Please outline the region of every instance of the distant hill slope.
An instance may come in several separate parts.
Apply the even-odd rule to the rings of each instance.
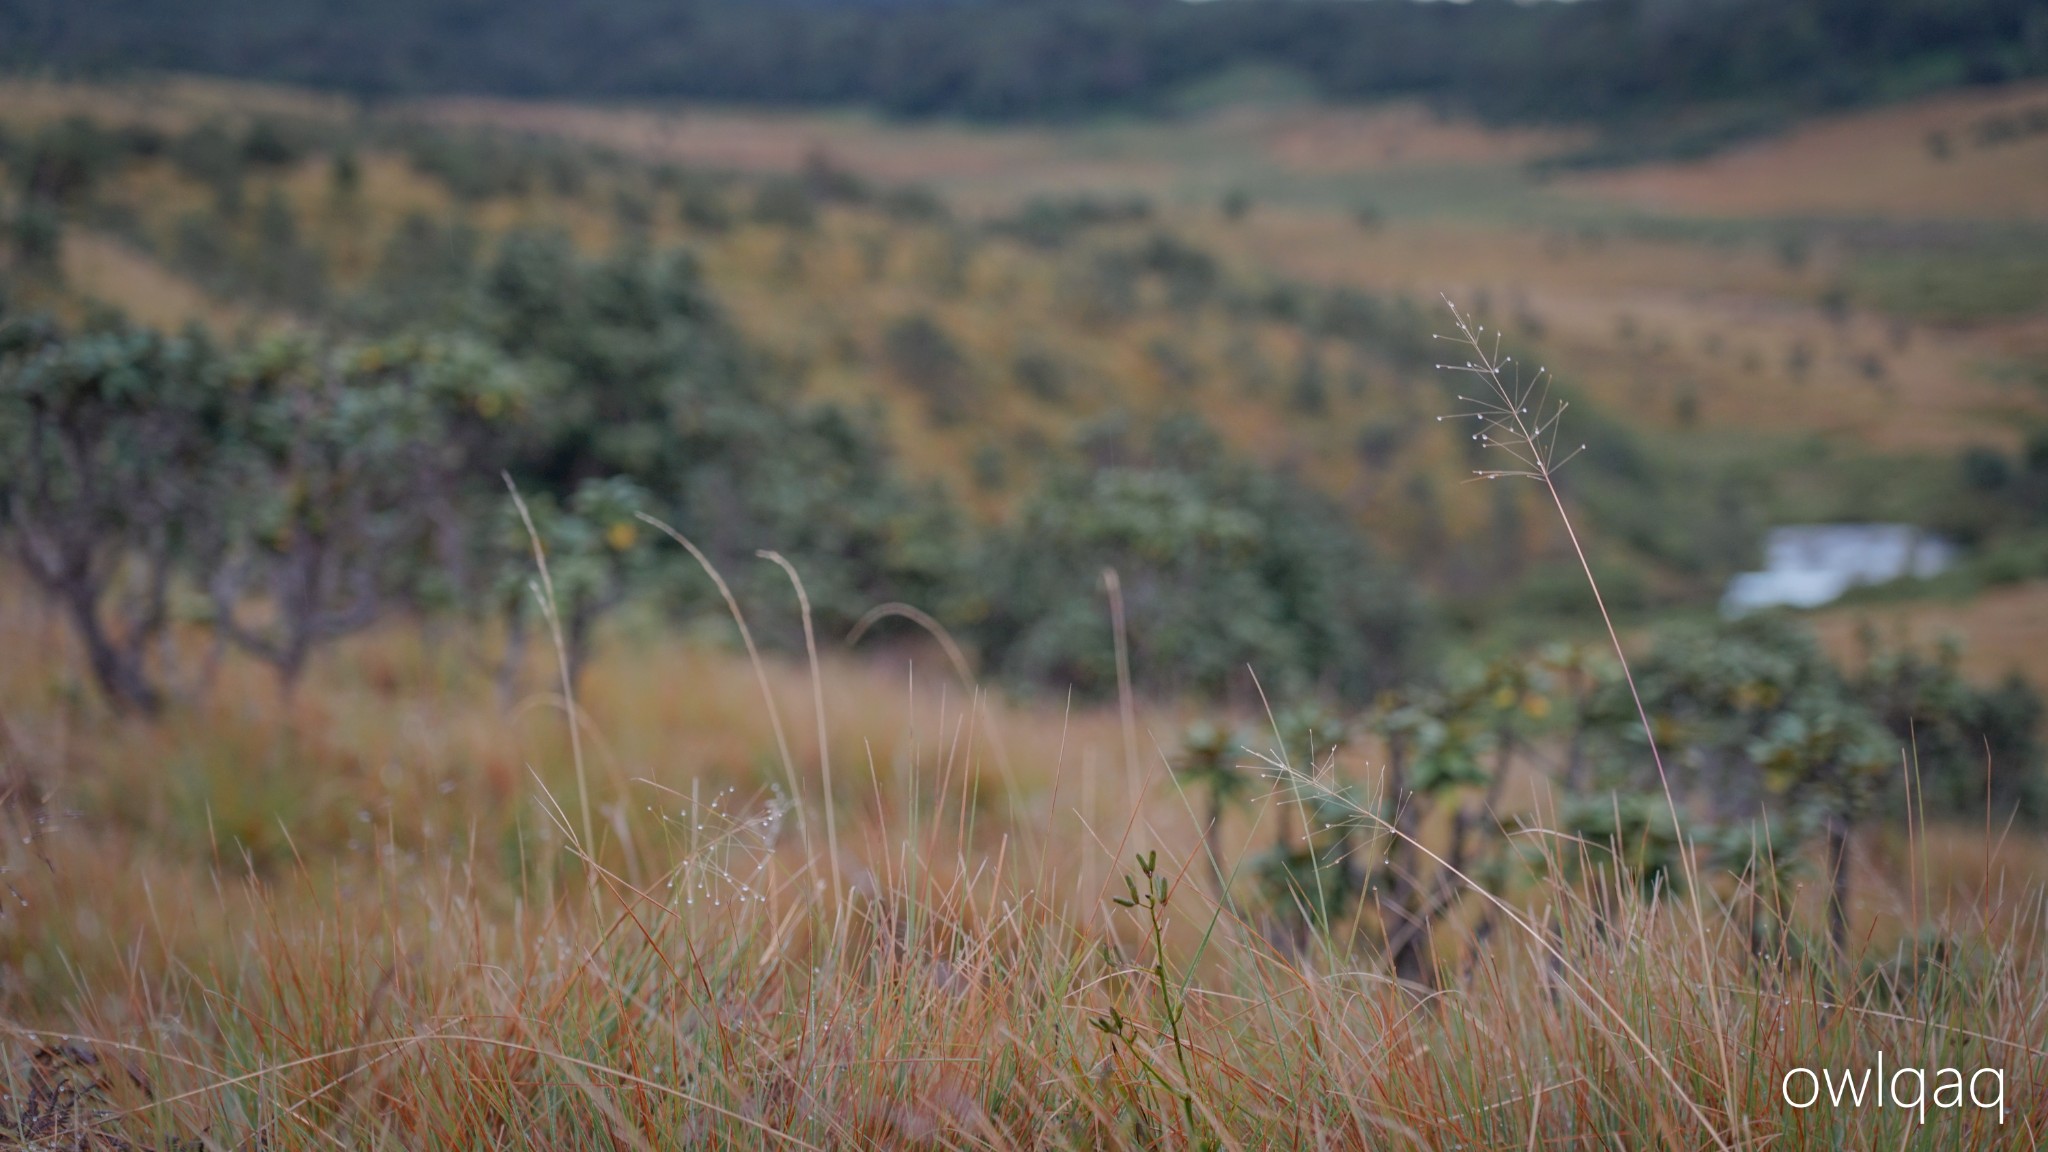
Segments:
[[[44,225],[60,220],[55,305],[82,323],[103,303],[169,329],[197,319],[227,334],[290,318],[374,331],[467,314],[476,282],[514,232],[561,232],[589,259],[688,248],[736,329],[795,395],[867,415],[906,478],[942,485],[977,522],[1008,523],[1058,468],[1127,458],[1159,430],[1199,418],[1232,458],[1303,481],[1432,585],[1550,613],[1575,584],[1522,487],[1467,484],[1479,443],[1440,433],[1435,417],[1459,408],[1430,336],[1446,323],[1438,291],[1467,304],[1534,362],[1567,365],[1578,433],[1598,449],[1573,468],[1571,485],[1634,602],[1711,601],[1765,524],[1820,519],[1988,520],[2031,498],[2016,482],[1996,500],[1962,488],[1964,456],[1982,473],[2016,473],[2048,398],[2025,382],[2042,362],[2036,294],[1944,327],[1867,306],[1864,283],[1917,285],[1921,267],[1977,269],[1977,245],[2012,248],[2017,291],[2037,249],[1959,220],[1937,230],[1750,222],[1652,221],[1581,201],[1537,202],[1557,181],[1457,216],[1421,213],[1414,198],[1518,180],[1526,133],[1496,134],[1390,110],[1283,109],[1173,126],[972,131],[823,114],[621,112],[516,102],[418,101],[371,114],[300,92],[213,81],[152,81],[123,86],[0,81],[0,220],[40,198]],[[1371,214],[1287,192],[1307,153],[1365,196],[1427,178]],[[1242,202],[1173,196],[1205,164],[1220,188],[1257,173]],[[957,216],[946,205],[992,181],[1016,193]],[[1922,161],[1971,180],[2003,151]],[[1890,282],[1865,274],[1864,242],[1879,247]],[[1130,132],[1158,151],[1107,149]]]
[[[362,0],[0,0],[0,63],[92,71],[135,67],[194,70],[383,94],[465,91],[529,96],[674,97],[793,104],[856,103],[899,114],[1004,119],[1068,117],[1108,110],[1169,110],[1188,85],[1244,65],[1289,68],[1331,99],[1426,96],[1500,119],[1655,121],[1661,147],[1686,152],[1768,125],[1789,111],[1864,103],[1938,88],[2048,74],[2048,7],[2035,0],[1583,0],[1574,4],[1351,2],[1332,0],[891,0]]]

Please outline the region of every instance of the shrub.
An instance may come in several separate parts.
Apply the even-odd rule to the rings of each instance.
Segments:
[[[38,201],[30,200],[16,204],[8,219],[8,241],[15,261],[24,269],[32,273],[45,276],[53,275],[61,266],[62,240],[63,229],[61,217],[56,210]]]
[[[884,334],[883,351],[885,360],[895,377],[921,397],[932,422],[942,425],[958,424],[971,413],[977,399],[968,361],[945,329],[930,316],[919,313],[896,321]]]
[[[10,317],[0,324],[0,540],[38,588],[61,605],[102,691],[115,708],[154,713],[165,704],[165,690],[150,660],[154,645],[170,623],[169,597],[172,581],[219,499],[205,482],[204,464],[213,448],[220,411],[226,399],[214,350],[201,337],[169,338],[124,326],[69,338],[48,322]]]
[[[945,202],[931,189],[920,186],[911,186],[889,190],[881,196],[880,205],[885,214],[898,222],[912,224],[929,224],[944,223],[952,217]]]
[[[1027,350],[1020,353],[1013,362],[1012,373],[1017,383],[1025,392],[1041,402],[1057,405],[1065,402],[1069,397],[1068,374],[1060,362],[1049,353],[1038,350]]]
[[[1321,687],[1346,698],[1362,699],[1402,678],[1415,666],[1424,630],[1422,610],[1412,591],[1386,568],[1331,504],[1294,483],[1229,461],[1206,427],[1162,426],[1145,455],[1091,472],[1061,471],[1046,480],[1012,525],[994,538],[982,566],[982,609],[973,629],[991,666],[1022,679],[1072,684],[1085,693],[1107,693],[1115,684],[1110,635],[1098,576],[1105,567],[1119,571],[1128,618],[1133,675],[1148,691],[1222,693],[1241,682],[1247,664],[1276,694]]]
[[[1909,650],[1886,651],[1879,648],[1874,633],[1865,632],[1866,664],[1853,683],[1857,693],[1889,730],[1896,744],[1910,751],[1915,770],[1915,793],[1922,806],[1940,816],[2003,819],[2012,813],[2034,822],[2048,816],[2048,770],[2041,741],[2042,701],[2034,689],[2016,674],[1995,687],[1980,688],[1963,679],[1959,670],[1959,650],[1945,645],[1932,659]]]
[[[1153,233],[1135,252],[1137,264],[1145,273],[1159,277],[1164,283],[1169,304],[1177,308],[1194,308],[1207,301],[1216,291],[1221,281],[1221,272],[1214,256],[1167,232]]]
[[[1096,228],[1143,222],[1151,219],[1153,212],[1150,202],[1141,197],[1112,200],[1083,195],[1069,198],[1033,198],[1016,214],[991,222],[989,231],[1010,237],[1030,246],[1048,250],[1061,248],[1082,233]]]
[[[296,163],[302,154],[299,146],[279,124],[267,119],[259,119],[252,124],[241,141],[241,155],[250,165],[265,168],[286,168]]]
[[[69,206],[87,200],[104,177],[126,157],[122,141],[87,118],[74,116],[38,130],[9,161],[22,195],[28,199]]]
[[[752,220],[761,224],[801,231],[813,228],[817,219],[812,190],[801,180],[792,178],[772,178],[763,182],[756,191],[752,206]]]
[[[693,181],[685,184],[680,195],[680,217],[685,226],[705,232],[716,233],[726,231],[732,225],[732,216],[721,190],[701,181]]]
[[[207,186],[215,193],[217,207],[228,213],[239,212],[242,202],[242,187],[246,170],[244,153],[220,123],[208,122],[191,129],[172,142],[169,151],[173,164],[187,177]]]

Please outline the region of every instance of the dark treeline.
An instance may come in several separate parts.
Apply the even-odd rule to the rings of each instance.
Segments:
[[[371,96],[466,91],[532,96],[677,97],[776,103],[869,105],[895,114],[1005,119],[1077,116],[1107,110],[1165,111],[1189,84],[1246,64],[1289,68],[1332,99],[1421,96],[1494,118],[1623,121],[1711,104],[1726,111],[1708,133],[1802,109],[1875,101],[1948,85],[2004,81],[2048,72],[2048,11],[2036,0],[1588,0],[1570,5],[1483,0],[1468,4],[1319,0],[901,0],[885,3],[749,0],[433,0],[342,5],[314,0],[0,0],[0,53],[10,66],[187,69],[339,88]]]

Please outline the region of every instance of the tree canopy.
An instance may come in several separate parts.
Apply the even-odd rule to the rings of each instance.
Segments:
[[[1192,84],[1247,66],[1288,70],[1330,99],[1421,96],[1497,118],[1621,120],[1702,105],[1731,105],[1734,115],[1694,129],[1698,144],[1785,111],[1873,101],[1931,88],[2008,80],[2048,72],[2048,14],[2030,0],[1584,0],[1574,3],[1245,0],[1198,4],[1169,0],[575,0],[442,0],[338,6],[313,0],[70,0],[0,0],[0,59],[21,66],[177,68],[340,88],[370,95],[465,91],[525,96],[695,98],[793,104],[862,104],[900,115],[1002,119],[1068,117],[1110,110],[1171,111]]]

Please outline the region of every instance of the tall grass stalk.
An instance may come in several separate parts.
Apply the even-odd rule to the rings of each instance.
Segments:
[[[803,791],[780,716],[775,696],[769,686],[761,656],[743,612],[723,577],[705,554],[690,540],[669,524],[640,511],[636,517],[665,534],[685,549],[716,586],[739,632],[769,717],[779,757],[790,792],[790,801],[797,815],[799,830],[804,839],[806,856],[811,852],[808,825],[802,800]]]
[[[815,720],[826,823],[829,860],[833,893],[844,893],[839,844],[837,806],[834,790],[822,671],[819,661],[809,597],[800,576],[794,566],[778,552],[764,551],[758,554],[779,566],[790,579],[799,602],[806,652],[811,674],[812,700]]]
[[[590,796],[582,746],[581,719],[576,702],[574,677],[569,666],[567,646],[561,629],[559,607],[546,557],[546,550],[528,508],[511,477],[508,473],[503,477],[529,539],[539,580],[533,592],[550,631],[553,649],[556,656],[576,780],[582,847],[589,852],[596,851]]]
[[[1470,414],[1482,427],[1474,437],[1487,448],[1501,451],[1517,461],[1518,468],[1478,471],[1475,477],[1486,480],[1523,479],[1536,481],[1548,495],[1591,592],[1639,720],[1672,824],[1693,915],[1698,947],[1704,956],[1712,947],[1701,902],[1699,875],[1693,846],[1686,841],[1684,824],[1662,756],[1660,742],[1645,705],[1626,652],[1556,480],[1558,470],[1586,448],[1586,444],[1558,455],[1558,436],[1569,402],[1549,397],[1550,373],[1541,365],[1528,379],[1504,375],[1514,361],[1500,354],[1500,335],[1496,330],[1490,347],[1483,337],[1484,326],[1475,324],[1445,297],[1459,335],[1452,343],[1470,351],[1473,358],[1460,365],[1438,365],[1442,369],[1474,375],[1487,386],[1478,396],[1459,398],[1474,407]],[[1715,1030],[1724,1086],[1734,1079],[1723,1027]],[[1720,998],[1708,995],[1718,1019]]]

